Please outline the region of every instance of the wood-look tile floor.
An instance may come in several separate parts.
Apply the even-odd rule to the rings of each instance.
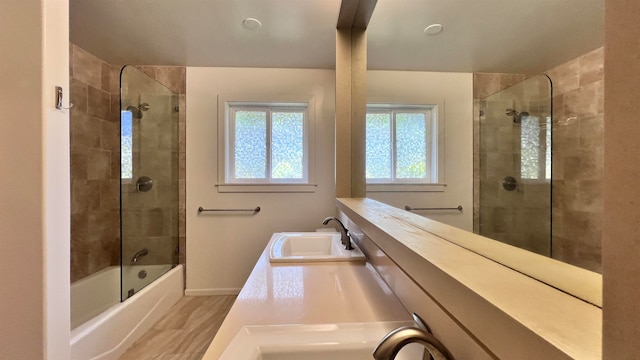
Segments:
[[[209,345],[235,300],[236,296],[185,296],[164,316],[120,357],[121,360],[201,360]]]

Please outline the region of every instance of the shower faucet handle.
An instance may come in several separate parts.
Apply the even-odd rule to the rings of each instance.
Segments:
[[[136,182],[136,187],[137,191],[142,192],[147,192],[151,190],[153,186],[153,181],[150,177],[146,176],[141,176]]]

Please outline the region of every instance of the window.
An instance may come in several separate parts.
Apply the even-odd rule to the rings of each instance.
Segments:
[[[521,179],[544,180],[551,179],[551,118],[547,116],[543,123],[538,116],[523,116],[521,120]]]
[[[367,109],[366,122],[366,178],[368,183],[438,183],[437,144],[437,111],[436,106],[405,106],[383,105],[369,105]]]
[[[227,103],[226,164],[226,183],[308,183],[308,107],[306,103],[285,104],[253,103]]]
[[[133,157],[132,146],[132,115],[131,111],[121,111],[121,179],[132,179],[133,175],[133,166],[132,161]]]

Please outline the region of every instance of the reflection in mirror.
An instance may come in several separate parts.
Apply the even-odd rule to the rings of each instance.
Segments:
[[[367,103],[372,104],[438,106],[437,130],[445,134],[436,140],[437,156],[438,181],[380,185],[367,181],[367,196],[400,208],[451,208],[451,210],[416,210],[417,214],[600,273],[600,247],[602,204],[603,146],[603,0],[569,0],[560,2],[508,1],[379,0],[368,29]],[[443,32],[430,36],[424,29],[435,23],[443,25]]]
[[[474,232],[479,234],[547,256],[551,256],[551,170],[552,165],[551,146],[552,133],[551,120],[551,90],[549,78],[539,75],[521,81],[483,99],[475,100],[474,107],[474,128],[474,153],[477,154],[474,171]]]

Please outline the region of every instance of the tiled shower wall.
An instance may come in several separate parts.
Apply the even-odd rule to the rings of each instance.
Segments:
[[[554,68],[546,72],[553,84],[553,153],[552,168],[553,172],[552,195],[552,257],[597,272],[601,271],[601,240],[603,153],[604,128],[603,105],[604,92],[603,85],[603,49],[600,48]],[[479,147],[480,121],[479,110],[480,100],[524,80],[526,75],[502,74],[474,74],[474,189],[478,189],[480,182],[480,154]],[[474,191],[474,232],[480,230],[480,218],[479,211],[480,195],[478,191]]]
[[[70,102],[74,104],[70,111],[71,192],[71,283],[112,265],[118,265],[120,253],[119,226],[119,108],[117,97],[113,98],[114,86],[117,90],[118,79],[110,65],[71,43],[70,48]]]
[[[601,272],[601,245],[603,206],[604,128],[604,49],[600,48],[552,69],[547,72],[553,83],[553,111],[554,115],[553,130],[553,187],[552,210],[553,240],[552,245],[554,258],[597,272]]]
[[[71,283],[112,265],[119,265],[120,248],[119,177],[120,168],[119,159],[119,82],[120,66],[113,66],[75,45],[70,43],[70,100],[74,105],[71,111],[70,137],[71,159]],[[186,114],[185,67],[144,66],[140,69],[179,95],[179,150],[178,154],[179,176],[179,263],[185,263],[185,124]],[[151,257],[146,261],[153,262]]]
[[[536,153],[534,148],[521,146],[521,137],[527,130],[532,131],[533,122],[540,124],[540,132],[534,130],[529,136],[536,134],[543,149],[545,148],[546,120],[550,115],[550,86],[547,78],[543,76],[529,78],[483,99],[474,102],[479,119],[479,132],[480,146],[476,145],[480,165],[476,176],[480,191],[475,192],[479,211],[476,212],[478,233],[496,240],[544,255],[550,256],[550,181],[545,178],[545,152]],[[520,123],[515,122],[513,117],[505,114],[506,108],[513,108],[520,112],[528,112],[530,116],[522,119]],[[517,187],[509,191],[503,187],[502,183],[506,176],[513,176],[517,182]],[[525,166],[535,173],[529,173],[529,179],[525,179],[520,170]]]

